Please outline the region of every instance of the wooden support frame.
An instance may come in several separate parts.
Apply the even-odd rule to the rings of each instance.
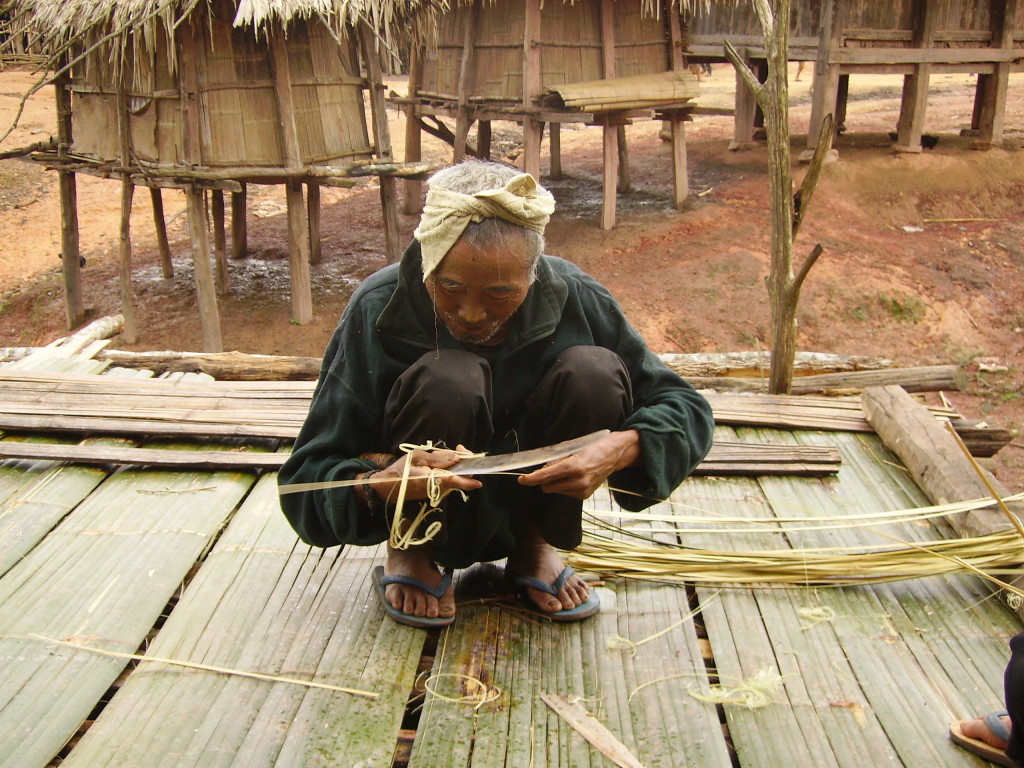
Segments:
[[[541,93],[541,67],[540,48],[533,43],[541,38],[541,0],[525,0],[525,21],[523,49],[523,109],[527,112],[522,118],[524,137],[523,162],[525,171],[536,179],[540,179],[540,157],[543,122],[533,118],[529,113],[533,106],[534,99]]]
[[[475,37],[479,22],[481,0],[473,0],[464,19],[465,26],[464,31],[462,57],[458,86],[458,100],[455,135],[453,146],[453,162],[458,163],[464,159],[469,131],[473,121],[473,115],[468,102],[468,95],[470,91],[470,79],[475,76]]]
[[[422,137],[421,124],[417,115],[417,96],[422,83],[424,50],[423,46],[414,46],[411,53],[408,93],[408,101],[403,108],[405,116],[405,151],[404,162],[419,162],[422,158]],[[404,194],[403,209],[405,214],[412,215],[421,213],[423,209],[424,181],[405,178],[403,185]]]
[[[65,304],[66,325],[69,331],[77,328],[85,319],[85,311],[81,285],[79,224],[77,206],[77,181],[74,171],[58,169],[58,186],[61,210],[61,254]],[[64,160],[72,143],[73,134],[69,77],[65,73],[55,79],[58,157]]]
[[[162,194],[162,190],[158,187],[152,185],[149,189],[154,221],[154,226],[158,243],[158,251],[161,265],[162,275],[165,279],[172,279],[174,274],[173,265],[167,233]]]
[[[122,313],[124,320],[122,335],[126,343],[133,344],[139,340],[139,327],[134,305],[132,286],[132,250],[130,234],[130,224],[134,187],[129,174],[124,173],[121,179],[121,204],[119,234],[119,277]],[[123,167],[128,167],[131,161],[131,153],[128,116],[126,73],[121,70],[117,79],[116,107],[117,111],[117,126],[120,148],[120,160]]]
[[[236,259],[244,259],[248,253],[246,209],[247,209],[247,183],[241,182],[241,191],[231,192],[231,258]]]
[[[976,100],[976,118],[972,125],[978,132],[978,145],[987,146],[1000,142],[1003,136],[1010,68],[1008,60],[995,64],[995,71],[991,74],[979,74],[978,78]],[[1021,0],[990,0],[990,15],[992,26],[992,46],[1002,49],[1011,49],[1014,44],[1014,23],[1019,11]]]
[[[210,246],[205,209],[204,192],[195,186],[185,189],[187,213],[191,242],[202,339],[204,352],[219,352],[223,351],[215,284],[210,258]]]
[[[301,182],[288,180],[286,184],[292,321],[301,325],[311,322],[313,317],[311,284],[309,266],[309,244],[307,216],[304,206]],[[285,155],[286,167],[298,175],[302,167],[301,154],[295,115],[289,60],[282,29],[274,29],[269,32],[271,60],[274,77],[274,90],[278,108],[279,123]]]
[[[914,73],[904,77],[903,89],[900,112],[897,125],[897,138],[894,148],[901,152],[918,153],[922,151],[921,136],[923,132],[932,64],[928,62],[915,63]],[[934,42],[937,20],[935,3],[928,0],[914,0],[913,11],[914,20],[912,45],[916,48],[931,48]]]
[[[184,190],[201,331],[204,352],[220,352],[223,348],[216,291],[210,260],[210,247],[204,195],[200,187],[190,184]],[[184,156],[186,163],[193,167],[203,165],[199,98],[195,20],[189,19],[187,26],[178,37],[181,47],[179,62],[181,74],[181,102]]]
[[[218,295],[228,295],[230,291],[230,279],[227,264],[226,232],[225,215],[226,210],[224,196],[224,192],[220,190],[210,190],[210,200],[211,216],[214,235],[214,255],[216,291]]]
[[[844,17],[842,4],[842,0],[823,0],[821,11],[818,45],[812,84],[812,107],[808,130],[807,145],[810,150],[816,147],[822,125],[829,114],[836,115],[838,89],[841,72],[841,66],[833,60],[833,53],[840,45]]]
[[[365,22],[360,24],[358,31],[368,82],[373,135],[379,162],[389,162],[394,159],[390,138],[384,93],[386,88],[375,43],[375,35]],[[382,209],[386,259],[389,264],[399,262],[403,248],[399,235],[397,180],[393,176],[381,175],[379,179]]]

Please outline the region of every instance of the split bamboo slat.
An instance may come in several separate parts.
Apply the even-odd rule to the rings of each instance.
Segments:
[[[369,575],[372,565],[384,557],[380,549],[350,548],[322,551],[299,544],[279,509],[273,476],[262,479],[239,509],[146,653],[150,657],[275,676],[372,694],[365,696],[291,682],[260,680],[202,669],[185,669],[156,661],[144,661],[122,684],[116,696],[77,745],[65,766],[154,765],[159,755],[175,755],[175,766],[206,766],[231,762],[244,766],[301,765],[390,765],[426,633],[394,624],[377,605]]]
[[[635,654],[621,648],[609,649],[609,640],[621,635],[637,642],[678,621],[690,613],[684,589],[627,581],[596,588],[603,604],[600,615],[581,624],[559,625],[534,617],[509,596],[506,601],[473,600],[472,574],[467,572],[459,586],[459,614],[455,625],[440,638],[409,763],[411,768],[439,768],[453,765],[504,766],[605,766],[610,764],[567,723],[545,705],[540,694],[576,697],[648,768],[694,765],[725,768],[731,765],[715,712],[692,700],[668,700],[642,690],[632,701],[629,696],[640,686],[664,674],[665,669],[688,671],[696,681],[707,681],[699,644],[691,624],[639,647]],[[480,593],[488,596],[495,588],[487,585]]]
[[[0,684],[0,763],[27,768],[47,765],[72,736],[128,662],[52,644],[35,636],[99,645],[108,650],[135,653],[184,579],[254,481],[250,473],[167,472],[139,470],[120,472],[101,485],[0,579],[0,655],[5,671]]]
[[[832,765],[854,768],[866,765],[974,765],[968,756],[949,743],[944,732],[950,721],[988,710],[999,700],[1006,639],[1020,628],[1018,619],[993,601],[984,602],[987,591],[978,579],[926,579],[844,589],[732,589],[718,593],[719,601],[708,602],[714,587],[697,586],[716,667],[723,682],[749,679],[758,670],[766,667],[783,678],[773,704],[757,710],[726,704],[727,723],[741,766]],[[828,435],[836,439],[844,459],[838,478],[824,482],[791,482],[785,478],[692,481],[681,486],[674,499],[690,508],[733,509],[753,518],[800,515],[830,517],[917,506],[928,502],[914,485],[893,468],[892,457],[874,436]],[[943,525],[919,524],[822,531],[782,531],[767,535],[733,532],[721,535],[682,532],[683,540],[691,546],[741,550],[820,547],[893,546],[895,540],[913,542],[943,537]],[[795,433],[789,439],[818,442],[827,436]],[[756,438],[745,429],[737,436],[746,441]]]

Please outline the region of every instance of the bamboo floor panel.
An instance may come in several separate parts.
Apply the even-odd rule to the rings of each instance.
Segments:
[[[724,682],[746,680],[763,668],[782,675],[782,689],[772,705],[755,709],[725,705],[727,723],[741,767],[905,765],[975,766],[978,762],[946,738],[949,722],[999,708],[1007,639],[1021,629],[1019,620],[992,599],[981,580],[971,577],[939,577],[875,585],[838,588],[737,588],[720,591],[717,602],[708,600],[714,587],[697,587],[716,667]],[[797,515],[829,517],[920,506],[928,503],[875,436],[796,433],[789,440],[838,444],[844,460],[836,478],[795,482],[786,478],[692,480],[677,490],[678,503],[720,509],[760,519]],[[686,542],[701,547],[738,550],[871,545],[880,548],[944,537],[943,526],[926,523],[878,525],[868,529],[794,531],[764,535],[736,532],[726,535],[684,534]],[[835,616],[818,622],[804,611],[829,608]],[[758,439],[757,430],[740,430],[743,440]]]
[[[173,473],[126,469],[99,486],[0,579],[0,663],[5,671],[0,681],[0,764],[29,768],[47,765],[90,713],[128,663],[124,661],[45,642],[40,637],[98,645],[109,650],[132,654],[142,643],[178,587],[253,483],[250,473]]]
[[[687,592],[683,587],[616,578],[596,588],[602,600],[601,614],[583,623],[560,625],[538,618],[508,600],[475,602],[462,590],[456,624],[442,635],[431,674],[434,683],[426,695],[409,764],[411,768],[451,766],[548,766],[597,767],[611,764],[541,700],[541,693],[576,697],[648,768],[689,765],[727,768],[731,764],[715,710],[690,697],[666,699],[659,681],[667,674],[683,675],[687,682],[707,685],[707,675],[693,621],[684,620],[690,613]],[[635,653],[608,645],[615,636],[637,643]],[[601,509],[609,508],[608,494],[600,494],[587,505]],[[641,643],[667,627],[683,621],[677,630]],[[480,702],[480,685],[485,684],[495,700]],[[481,591],[492,595],[493,587]]]
[[[376,701],[340,692],[144,662],[125,681],[104,712],[64,762],[64,766],[309,766],[332,765],[391,766],[408,694],[412,688],[426,632],[393,623],[378,606],[370,578],[371,566],[383,558],[380,548],[315,549],[299,543],[279,509],[274,475],[262,478],[216,544],[147,652],[147,656],[187,661],[369,691],[380,696]]]

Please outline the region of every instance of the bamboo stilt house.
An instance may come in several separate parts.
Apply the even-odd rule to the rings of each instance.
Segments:
[[[173,271],[162,216],[161,188],[181,188],[186,196],[204,347],[208,352],[222,349],[216,295],[229,291],[223,194],[231,193],[232,255],[246,255],[246,184],[284,184],[287,190],[292,317],[299,324],[313,319],[309,265],[318,259],[319,185],[340,183],[349,176],[380,174],[384,226],[390,259],[399,253],[394,174],[409,171],[392,163],[377,55],[378,40],[388,38],[401,10],[418,5],[330,0],[84,0],[75,2],[12,0],[7,5],[15,22],[47,54],[57,90],[59,127],[56,151],[35,155],[60,173],[63,220],[63,255],[70,327],[83,319],[79,284],[75,173],[86,173],[122,180],[121,275],[126,339],[138,338],[132,305],[129,215],[134,186],[148,186],[152,196],[165,277]],[[206,209],[212,209],[215,254],[211,265]],[[368,127],[363,94],[369,90],[372,124]]]
[[[458,0],[445,15],[417,17],[414,26],[417,39],[428,42],[413,47],[408,97],[393,100],[404,107],[408,118],[404,152],[407,161],[419,159],[421,130],[451,142],[456,161],[466,154],[489,156],[492,121],[515,121],[524,127],[524,170],[539,176],[543,128],[548,127],[551,177],[560,177],[559,128],[564,121],[600,126],[604,132],[604,152],[602,228],[614,227],[616,189],[629,187],[624,126],[637,119],[665,119],[672,124],[676,207],[680,207],[688,194],[684,124],[696,107],[697,79],[683,68],[678,0],[597,0],[588,3],[565,0]],[[419,211],[422,193],[419,183],[407,182],[406,212]],[[478,123],[476,148],[467,143],[472,123]],[[454,127],[444,124],[444,119],[454,120]]]
[[[825,115],[833,113],[837,128],[844,126],[850,75],[863,74],[897,74],[905,76],[895,147],[902,151],[919,152],[925,123],[929,78],[932,73],[968,73],[978,75],[970,129],[981,147],[1001,142],[1005,122],[1007,81],[1010,73],[1024,71],[1024,3],[1020,0],[894,0],[882,3],[869,0],[792,0],[789,33],[790,59],[814,62],[813,107],[808,143],[813,148]],[[696,6],[684,21],[686,55],[701,59],[724,60],[723,40],[727,38],[754,68],[767,75],[764,39],[751,2]],[[756,120],[753,100],[738,80],[735,115],[735,143],[749,143]]]

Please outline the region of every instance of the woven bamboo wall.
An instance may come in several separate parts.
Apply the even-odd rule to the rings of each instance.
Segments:
[[[688,31],[690,36],[716,35],[720,36],[725,33],[743,36],[750,35],[762,36],[762,31],[752,4],[747,2],[742,2],[734,5],[713,3],[707,8],[700,4],[688,21]],[[791,15],[790,32],[791,37],[817,37],[822,1],[818,0],[792,0],[791,5]]]
[[[548,0],[542,7],[539,41],[542,86],[589,81],[603,78],[600,3]],[[522,101],[523,38],[525,31],[525,4],[520,0],[496,0],[481,4],[474,40],[475,59],[467,94],[470,100],[518,102]],[[642,0],[614,0],[616,50],[616,77],[663,72],[669,68],[668,36],[665,17],[655,18],[642,13]],[[437,49],[429,51],[424,66],[422,92],[454,99],[458,94],[466,25],[473,11],[465,5],[459,5],[439,18]]]
[[[197,18],[179,28],[176,35],[178,68],[172,73],[166,35],[153,35],[151,49],[136,52],[129,89],[130,131],[133,153],[139,160],[163,167],[181,166],[185,161],[181,91],[190,66],[198,83],[200,126],[199,155],[195,164],[211,167],[283,167],[285,159],[269,45],[250,30],[232,28],[230,3],[219,0],[214,18]],[[319,21],[289,26],[286,45],[301,159],[304,164],[345,165],[371,157],[360,78],[352,50],[340,45]],[[111,162],[119,157],[115,80],[104,49],[100,51],[74,73],[74,152]],[[182,47],[184,34],[194,37],[194,54]]]

